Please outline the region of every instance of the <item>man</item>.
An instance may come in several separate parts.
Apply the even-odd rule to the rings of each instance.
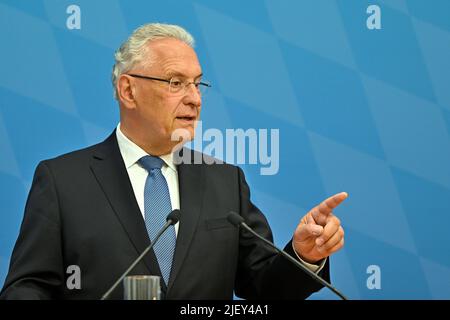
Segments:
[[[202,81],[202,70],[194,50],[192,36],[179,26],[160,24],[148,24],[137,29],[116,53],[112,79],[120,109],[120,122],[115,131],[103,143],[39,163],[37,167],[19,236],[12,255],[10,268],[1,296],[8,299],[99,299],[115,281],[150,243],[172,209],[181,209],[181,215],[178,223],[167,230],[161,239],[131,274],[151,274],[161,276],[162,294],[165,299],[230,299],[234,294],[245,299],[268,298],[304,299],[322,287],[289,262],[266,247],[263,243],[246,232],[233,227],[226,218],[230,210],[239,213],[249,226],[271,241],[272,235],[266,219],[250,200],[250,192],[243,173],[239,168],[228,164],[184,163],[177,165],[173,153],[179,142],[172,134],[181,130],[191,138],[201,110],[201,88],[208,85]],[[347,197],[347,193],[340,193],[326,200],[306,214],[301,220],[285,250],[323,277],[329,280],[329,265],[327,257],[343,247],[344,231],[331,211]],[[80,271],[81,278],[79,287],[68,286],[68,268],[76,266]],[[122,299],[122,291],[120,287],[112,293],[112,299]],[[192,151],[183,148],[183,157]]]

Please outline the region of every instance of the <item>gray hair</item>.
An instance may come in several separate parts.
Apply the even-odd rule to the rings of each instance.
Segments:
[[[149,57],[147,44],[148,42],[163,38],[174,38],[183,42],[192,47],[194,47],[194,39],[191,34],[181,27],[176,25],[156,23],[149,23],[137,28],[115,53],[115,63],[112,72],[112,82],[115,100],[118,99],[116,88],[117,80],[120,75],[129,71],[138,64],[148,62]],[[145,58],[147,61],[143,62]]]

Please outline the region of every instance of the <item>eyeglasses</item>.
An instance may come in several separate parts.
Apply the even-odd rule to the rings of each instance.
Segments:
[[[200,94],[203,95],[206,93],[207,89],[211,87],[211,84],[207,82],[193,81],[194,82],[184,81],[177,77],[173,77],[169,79],[164,79],[146,76],[134,74],[126,74],[136,78],[165,82],[169,84],[169,92],[173,94],[182,95],[186,93],[190,84],[194,84],[195,87]]]

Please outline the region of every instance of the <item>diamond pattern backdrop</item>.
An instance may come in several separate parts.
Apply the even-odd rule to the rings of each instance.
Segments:
[[[149,22],[164,22],[182,25],[196,37],[196,48],[206,76],[215,85],[204,101],[203,128],[280,129],[280,165],[278,175],[261,176],[258,165],[243,165],[251,187],[254,201],[269,218],[278,245],[282,245],[291,238],[295,226],[306,211],[333,193],[346,190],[351,196],[335,213],[340,217],[346,230],[346,247],[332,257],[331,271],[334,284],[352,299],[450,299],[450,199],[450,2],[445,0],[426,1],[422,0],[356,1],[335,0],[285,1],[213,1],[201,0],[185,1],[53,0],[35,1],[1,0],[0,5],[0,150],[0,283],[4,282],[12,249],[17,236],[34,169],[39,161],[101,141],[114,129],[118,121],[118,107],[112,97],[110,78],[114,51],[137,26]],[[366,27],[367,7],[374,4],[381,8],[382,30],[370,30]],[[73,3],[81,8],[81,30],[68,30],[66,8]],[[367,268],[375,264],[381,269],[381,290],[367,288]],[[311,299],[335,299],[329,291],[322,290]]]

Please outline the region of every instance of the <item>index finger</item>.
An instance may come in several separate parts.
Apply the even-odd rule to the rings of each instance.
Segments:
[[[338,206],[341,203],[349,196],[346,192],[341,192],[330,197],[323,201],[318,207],[318,211],[322,214],[327,215],[332,212],[332,210]]]

